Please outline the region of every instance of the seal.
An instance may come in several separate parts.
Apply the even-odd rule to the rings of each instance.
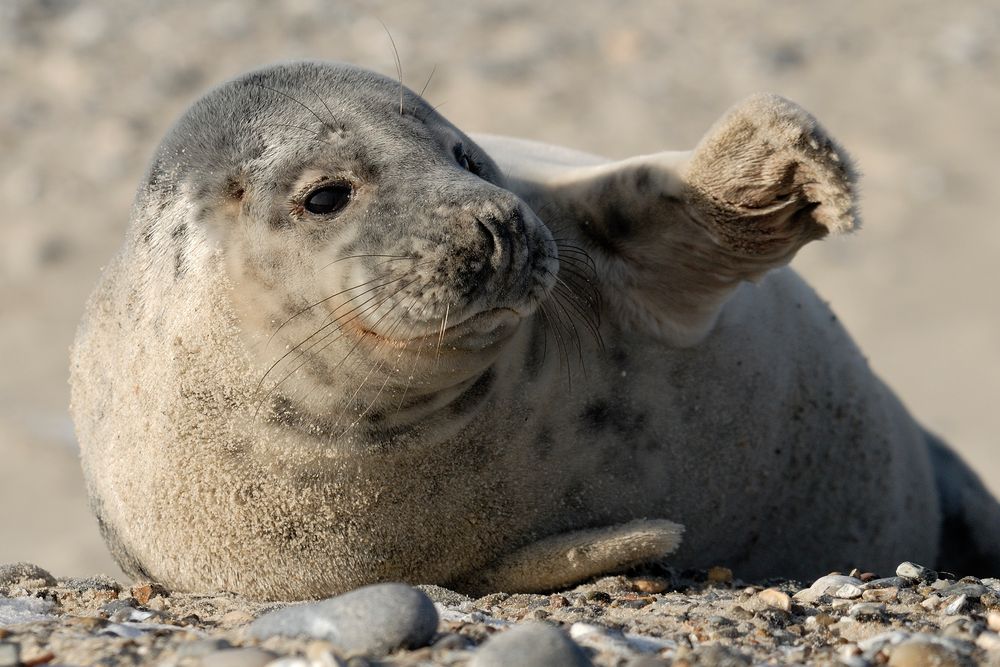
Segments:
[[[546,590],[653,560],[684,567],[726,564],[743,577],[793,576],[858,565],[884,572],[902,559],[942,563],[958,571],[1000,564],[1000,507],[961,461],[926,434],[876,376],[830,310],[786,264],[805,243],[856,226],[855,175],[849,159],[809,114],[785,99],[761,94],[733,107],[692,151],[659,153],[617,162],[561,148],[501,137],[465,135],[402,84],[346,64],[304,62],[271,66],[227,82],[195,103],[165,137],[139,190],[124,247],[103,273],[80,326],[71,358],[72,404],[92,506],[110,548],[126,572],[182,590],[226,590],[269,600],[320,597],[381,580],[435,583],[470,592]]]

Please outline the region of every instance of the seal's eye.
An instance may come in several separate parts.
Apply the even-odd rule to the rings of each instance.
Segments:
[[[349,185],[342,184],[325,185],[313,191],[305,198],[304,208],[312,214],[330,214],[338,212],[346,206],[351,197],[352,191]]]
[[[478,166],[469,156],[462,144],[455,145],[454,152],[455,158],[459,165],[459,166],[473,174],[481,177],[480,171]]]

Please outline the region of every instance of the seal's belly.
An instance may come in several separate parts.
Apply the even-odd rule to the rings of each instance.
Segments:
[[[792,275],[752,293],[752,303],[737,303],[709,339],[693,349],[676,349],[642,336],[606,336],[606,349],[587,358],[586,377],[575,369],[572,392],[539,388],[527,399],[512,393],[496,413],[524,423],[512,432],[505,465],[520,472],[519,493],[532,496],[538,505],[533,533],[612,524],[635,518],[666,518],[686,525],[682,548],[669,559],[678,565],[727,564],[746,576],[814,570],[822,564],[838,568],[855,561],[890,566],[906,553],[925,552],[934,542],[935,499],[915,495],[931,477],[918,432],[905,411],[870,371],[848,336],[811,292],[795,294],[797,279]],[[884,527],[911,522],[913,515],[924,516],[928,535],[904,534]],[[790,318],[774,301],[797,297],[801,305]],[[748,306],[759,310],[749,323],[744,311]]]

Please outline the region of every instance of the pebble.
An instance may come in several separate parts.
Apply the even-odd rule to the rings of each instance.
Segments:
[[[811,586],[796,593],[793,597],[794,599],[807,602],[815,602],[822,596],[849,584],[856,586],[862,585],[861,580],[856,578],[842,575],[826,575],[816,580]]]
[[[989,589],[981,584],[968,582],[957,582],[949,585],[938,592],[943,596],[964,595],[969,599],[978,600],[984,595],[989,592]]]
[[[983,632],[976,638],[976,645],[984,650],[1000,652],[1000,635],[995,632],[990,632]]]
[[[165,597],[169,595],[168,591],[162,586],[152,582],[138,585],[132,587],[130,592],[140,605],[145,605],[155,596],[163,596]]]
[[[933,643],[920,639],[911,639],[893,648],[888,661],[889,667],[961,667],[964,663],[961,657],[952,649],[937,643]]]
[[[886,607],[882,604],[867,602],[864,602],[853,605],[850,609],[848,613],[850,617],[861,621],[870,620],[876,620],[882,618],[886,612]]]
[[[842,599],[854,599],[862,596],[863,590],[859,586],[852,584],[845,584],[833,592],[833,596]]]
[[[786,593],[774,588],[768,588],[759,592],[757,595],[760,600],[769,607],[783,610],[784,611],[790,611],[791,607],[791,598]]]
[[[232,648],[217,651],[204,655],[198,663],[200,667],[263,667],[276,660],[278,656],[272,652],[257,648]]]
[[[0,585],[23,584],[30,584],[33,588],[41,585],[48,586],[53,586],[57,584],[56,580],[50,573],[34,564],[23,562],[18,563],[0,564]]]
[[[923,581],[930,583],[937,580],[938,576],[937,572],[923,566],[908,561],[902,563],[897,567],[896,572],[897,576],[904,577],[911,579]]]
[[[943,610],[946,615],[952,615],[960,613],[965,608],[968,599],[965,594],[961,594],[948,603],[948,605]]]
[[[662,593],[668,590],[670,586],[669,580],[659,577],[642,577],[632,579],[632,584],[636,591],[649,594],[655,594]],[[711,570],[709,576],[711,579]]]
[[[329,641],[346,655],[366,655],[381,656],[400,648],[419,648],[427,645],[435,634],[438,622],[438,614],[434,604],[426,594],[405,584],[389,583],[369,586],[318,602],[290,606],[261,616],[248,627],[251,635],[263,639],[274,635],[303,636]]]
[[[862,585],[863,590],[868,590],[884,588],[908,588],[913,586],[913,581],[904,577],[895,576],[876,579],[869,581]]]
[[[939,595],[933,594],[924,599],[920,604],[920,606],[926,609],[931,610],[936,609],[940,603],[942,599]]]
[[[887,588],[881,588],[866,590],[862,592],[862,598],[867,601],[884,602],[894,602],[898,599],[899,591],[896,587],[889,587]]]
[[[241,609],[234,609],[223,615],[219,620],[220,626],[228,628],[247,624],[253,621],[255,617],[246,611]]]
[[[15,643],[7,642],[0,642],[0,667],[17,667],[20,663],[20,645]]]
[[[559,629],[543,623],[527,623],[491,637],[475,654],[469,667],[506,667],[512,665],[523,667],[588,667],[593,665],[585,652]]]
[[[987,626],[991,631],[1000,633],[1000,612],[996,611],[989,611],[986,617]]]
[[[731,583],[733,579],[733,573],[731,569],[720,566],[714,566],[709,569],[707,577],[709,582],[718,584]]]

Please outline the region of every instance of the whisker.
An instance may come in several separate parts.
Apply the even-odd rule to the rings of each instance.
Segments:
[[[308,305],[297,312],[282,322],[270,336],[265,347],[270,344],[274,337],[288,324],[293,320],[308,311],[340,295],[368,285],[375,281],[385,278],[387,274],[373,278],[373,279],[335,293],[325,298]],[[397,281],[404,278],[400,277],[391,281],[384,283],[352,297],[352,300],[369,292]]]
[[[300,100],[289,94],[251,80],[248,84],[254,86],[267,90],[284,97],[294,102],[308,111],[325,127],[332,132],[336,133],[336,129],[327,124],[313,109]]]
[[[398,414],[403,404],[414,377],[424,345],[420,344],[417,348],[413,364],[407,377],[407,381],[396,408],[396,414]],[[418,319],[422,321],[427,308],[429,304],[425,304],[422,308],[420,313]]]
[[[567,309],[562,299],[557,298],[553,300],[561,310],[569,326],[567,333],[571,332],[575,340],[578,353],[578,359],[581,367],[585,369],[585,365],[583,359],[583,355],[582,342],[579,335],[579,332],[573,320],[572,314]],[[559,288],[557,285],[556,294],[559,295]]]
[[[447,327],[447,322],[450,310],[450,302],[446,304],[445,314],[442,319],[437,343],[435,364],[437,365],[440,360],[440,354],[443,341]]]
[[[337,120],[335,116],[327,103],[323,97],[319,95],[317,91],[307,84],[303,83],[308,90],[319,100],[329,114],[332,121],[335,125],[340,125]]]
[[[377,311],[380,307],[417,281],[416,279],[399,288],[377,303],[356,314],[349,322],[368,312]],[[332,373],[340,368],[343,363],[356,351],[366,336],[361,335],[347,354],[328,372]],[[283,383],[307,363],[309,359],[303,359],[300,363],[273,386],[268,392],[268,396]],[[300,358],[304,357],[312,348],[321,343],[338,330],[335,330],[314,343],[308,348],[300,353]],[[342,338],[345,334],[340,335],[320,347],[315,353],[317,355]],[[377,326],[394,309],[390,309],[376,320],[371,326]]]
[[[391,33],[385,23],[378,19],[384,29],[390,41],[393,50],[399,83],[399,112],[402,117],[404,111],[404,94],[403,73],[399,53]]]
[[[370,403],[358,416],[340,435],[340,438],[362,421],[365,416],[373,409],[392,376],[392,373],[386,373],[386,377]],[[414,304],[411,304],[386,333],[385,337],[389,338],[402,321],[407,317]],[[382,362],[380,362],[380,366],[372,369],[363,381],[361,386],[363,386],[374,371],[381,367]],[[413,331],[415,324],[410,324],[409,333]],[[339,425],[340,421],[339,417],[334,429]],[[353,396],[348,403],[348,410],[350,402],[353,402],[354,398]]]
[[[411,255],[399,255],[377,254],[359,254],[355,255],[351,255],[339,258],[319,268],[319,271],[325,270],[334,264],[350,259],[365,258],[379,258],[402,259],[415,259],[418,257]]]
[[[368,310],[357,312],[365,305],[379,297],[373,296],[330,321],[326,321],[315,331],[290,349],[269,367],[258,384],[256,391],[259,391],[267,377],[277,366],[289,356],[298,351],[300,357],[304,356],[315,346],[324,342],[331,335],[340,329],[334,325],[352,314],[355,316],[341,323],[346,325]],[[403,279],[399,278],[369,289],[353,297],[333,310],[328,317],[332,315],[355,300],[375,290]],[[335,327],[332,331],[327,333],[304,349],[299,349],[310,340],[331,326]],[[375,307],[379,307],[386,300],[382,300]],[[392,298],[391,294],[387,299]]]
[[[429,85],[436,71],[437,65],[435,64],[432,68],[431,72],[426,81],[424,85],[421,89],[419,95],[421,97],[423,97],[425,91]]]

